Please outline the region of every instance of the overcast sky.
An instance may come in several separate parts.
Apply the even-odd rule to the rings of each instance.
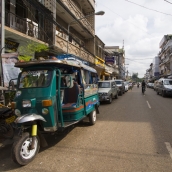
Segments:
[[[124,39],[124,45],[126,61],[127,66],[130,74],[138,72],[139,77],[143,77],[150,65],[153,61],[153,58],[160,52],[159,44],[165,34],[172,34],[172,4],[168,3],[163,0],[133,0],[129,1],[125,0],[96,0],[95,11],[105,11],[105,14],[102,16],[96,16],[96,21],[95,25],[96,31],[96,35],[104,42],[106,46],[118,46],[122,48]],[[168,1],[172,3],[172,0],[168,0]],[[152,10],[145,9],[147,8]]]

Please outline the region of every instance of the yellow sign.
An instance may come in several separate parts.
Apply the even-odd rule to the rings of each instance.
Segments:
[[[102,68],[105,68],[105,63],[103,62],[106,62],[102,59],[96,56],[95,61],[95,65]]]

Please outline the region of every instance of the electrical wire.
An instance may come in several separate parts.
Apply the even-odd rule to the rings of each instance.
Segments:
[[[160,11],[149,8],[139,4],[133,2],[128,0],[124,0],[135,5],[139,6],[148,10],[149,10],[159,13],[170,16],[172,16],[172,14],[165,13]]]
[[[137,27],[139,26],[129,21],[123,17],[112,10],[103,4],[99,2],[101,4],[110,11],[120,17],[124,20],[130,23],[141,30],[145,32],[147,32],[147,31],[140,27]]]
[[[172,4],[172,3],[166,0],[163,1],[165,1],[171,4]]]

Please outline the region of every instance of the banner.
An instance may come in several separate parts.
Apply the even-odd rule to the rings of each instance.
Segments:
[[[7,54],[3,54],[1,55],[2,59],[2,67],[3,75],[4,87],[9,87],[9,82],[11,79],[15,79],[18,78],[18,74],[22,71],[20,71],[20,68],[18,68],[14,67],[15,63],[19,62],[18,61],[18,53],[5,53]]]

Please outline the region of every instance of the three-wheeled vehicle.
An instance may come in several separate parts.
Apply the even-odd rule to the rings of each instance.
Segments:
[[[17,117],[16,122],[19,128],[18,137],[12,147],[12,157],[13,161],[20,165],[26,165],[33,160],[39,151],[40,145],[44,147],[47,143],[43,133],[47,132],[51,133],[61,131],[67,127],[76,123],[88,116],[91,125],[94,125],[96,121],[96,114],[99,113],[98,109],[99,103],[98,94],[97,79],[97,73],[95,69],[81,63],[81,62],[74,60],[53,60],[49,59],[38,61],[22,62],[14,64],[17,67],[22,68],[22,71],[19,75],[16,96],[11,105]]]

